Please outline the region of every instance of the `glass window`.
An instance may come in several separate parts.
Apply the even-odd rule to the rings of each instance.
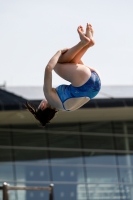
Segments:
[[[58,199],[88,200],[86,199],[95,200],[118,199],[133,200],[133,191],[132,187],[133,181],[133,156],[132,152],[133,148],[133,138],[131,134],[133,133],[133,121],[128,122],[92,122],[84,123],[62,124],[51,124],[44,129],[37,128],[36,126],[20,126],[1,131],[0,138],[0,180],[2,184],[5,181],[12,185],[17,182],[18,185],[37,186],[48,186],[52,181],[55,185],[54,190],[54,199]],[[19,199],[19,200],[28,199],[36,200],[43,199],[48,199],[48,193],[44,191],[10,191],[10,200]],[[127,138],[125,138],[124,129],[127,133]],[[15,146],[15,148],[10,148],[11,144]],[[120,136],[115,134],[121,134]]]
[[[40,133],[39,130],[34,132],[34,129],[32,133],[32,130],[26,130],[24,131],[22,132],[24,133],[19,133],[19,131],[15,133],[14,131],[13,136],[13,145],[16,146],[37,147],[46,147],[47,145],[46,138],[46,134],[43,133],[45,132]]]
[[[1,182],[8,181],[6,182],[11,181],[13,180],[15,176],[13,168],[13,165],[11,161],[12,161],[12,151],[10,149],[6,149],[2,148],[1,150],[0,148],[0,180]]]
[[[113,137],[111,136],[102,136],[94,135],[96,136],[90,135],[85,135],[81,136],[83,137],[83,144],[85,149],[107,149],[109,150],[112,149],[110,150],[114,149],[114,144]]]
[[[129,166],[133,165],[133,154],[132,153],[128,153],[124,152],[126,153],[120,153],[118,154],[117,152],[118,164],[120,165],[124,165]]]
[[[26,200],[26,191],[24,190],[16,190],[18,191],[14,191],[16,192],[16,197],[18,197],[14,199],[17,200]],[[19,183],[18,186],[26,186],[21,184],[23,183]],[[9,200],[10,200],[10,194],[9,196]],[[27,200],[28,200],[28,199],[27,198]]]
[[[132,190],[132,187],[127,185],[110,184],[89,184],[88,187],[89,199],[94,200],[108,200],[110,199],[117,200],[119,199],[132,200],[131,194]]]
[[[48,134],[49,140],[49,145],[50,147],[65,148],[79,148],[77,149],[81,148],[80,140],[81,140],[79,135],[73,134],[62,133],[58,134],[49,134],[51,133]]]
[[[4,146],[2,145],[6,146],[10,146],[11,144],[10,138],[10,134],[8,130],[4,129],[2,130],[0,130],[0,146]]]
[[[3,196],[3,193],[1,189],[0,191],[0,200],[2,200]],[[0,182],[0,186],[2,186],[3,183]]]
[[[121,122],[117,121],[113,121],[112,123],[111,121],[112,129],[112,133],[123,134],[124,133],[123,126],[123,122],[119,121]]]
[[[49,181],[50,177],[49,172],[48,162],[47,151],[43,150],[34,150],[34,148],[32,149],[15,149],[15,158],[16,162],[15,163],[16,175],[17,181]]]
[[[6,182],[13,181],[15,178],[14,170],[13,165],[12,163],[8,162],[6,163],[0,163],[0,181],[2,182]]]
[[[111,167],[111,166],[106,167],[102,166],[104,167],[99,166],[95,167],[94,166],[92,167],[86,167],[87,173],[87,183],[106,183],[104,184],[109,183],[117,183],[119,182],[118,177],[118,172],[116,167]]]
[[[55,184],[54,189],[54,199],[61,200],[63,199],[68,200],[77,200],[77,184]]]
[[[120,182],[124,183],[128,183],[133,184],[133,169],[131,168],[124,167],[120,167],[119,169],[120,177]]]
[[[130,121],[126,122],[126,123],[128,130],[128,134],[133,134],[133,121]]]
[[[88,185],[86,184],[78,184],[77,187],[77,200],[88,200],[89,199],[88,188],[87,189]]]
[[[4,148],[0,148],[0,162],[8,162],[12,161],[13,157],[12,154],[13,154],[12,150],[7,148],[8,149]]]
[[[131,137],[129,137],[128,140],[129,149],[132,150],[133,150],[133,138]]]
[[[25,200],[23,199],[30,200],[44,200],[44,199],[48,200],[49,198],[49,193],[46,191],[35,191],[31,190],[33,191],[26,191],[26,196],[25,194],[26,198],[22,199]]]
[[[84,183],[85,181],[84,173],[83,168],[84,167],[79,166],[81,167],[77,166],[69,166],[65,165],[67,166],[51,166],[52,170],[53,181],[62,182],[71,182],[69,183],[75,182],[73,183],[77,182]]]
[[[72,151],[74,152],[70,151],[54,150],[55,151],[50,151],[51,163],[52,164],[83,164],[82,156],[82,152],[78,152],[74,151],[76,152]]]
[[[79,124],[77,123],[68,123],[70,124],[66,123],[55,124],[53,123],[54,124],[50,123],[46,128],[47,131],[48,129],[48,132],[52,131],[56,132],[54,131],[62,131],[71,132],[69,131],[74,132],[76,132],[74,131],[79,132]]]
[[[82,132],[87,132],[102,133],[112,133],[112,127],[110,122],[90,122],[86,123],[82,123],[81,125],[81,128]]]
[[[18,198],[18,192],[14,190],[13,192],[13,190],[9,190],[8,192],[9,200],[19,199]]]
[[[48,159],[47,150],[41,150],[32,148],[30,149],[22,148],[24,149],[14,149],[15,159],[15,161],[21,161],[25,162],[26,161],[28,163],[48,163]]]
[[[126,150],[125,141],[125,137],[116,137],[114,138],[115,142],[114,140],[115,145],[115,149],[118,150]]]
[[[104,152],[105,153],[100,152],[96,152],[92,150],[93,151],[87,152],[84,153],[85,157],[85,163],[91,165],[116,165],[116,155],[112,153],[108,153]]]
[[[31,164],[27,165],[26,163],[21,164],[17,164],[16,162],[15,166],[16,172],[16,177],[18,182],[35,182],[33,181],[45,182],[50,181],[49,166],[39,165]]]

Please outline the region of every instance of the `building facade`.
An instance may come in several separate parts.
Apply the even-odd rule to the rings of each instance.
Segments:
[[[47,125],[45,128],[41,128],[28,112],[24,109],[22,105],[25,99],[19,99],[19,103],[21,100],[21,105],[17,103],[17,98],[10,93],[2,91],[0,96],[3,101],[1,104],[0,119],[0,184],[2,185],[5,181],[12,185],[27,186],[47,186],[52,182],[54,185],[54,199],[63,200],[112,200],[133,200],[133,98],[96,99],[89,103],[81,109],[71,113],[62,112],[58,114],[51,124]],[[48,199],[48,192],[40,191],[10,191],[10,200],[35,200]],[[6,93],[6,99],[10,97],[10,101],[4,103],[4,96]],[[2,200],[2,193],[0,190],[0,200]],[[33,101],[35,105],[39,101]]]

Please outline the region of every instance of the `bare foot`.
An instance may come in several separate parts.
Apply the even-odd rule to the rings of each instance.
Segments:
[[[88,36],[84,34],[84,31],[82,26],[79,26],[77,29],[77,30],[79,34],[79,36],[81,40],[82,43],[83,41],[83,44],[87,44],[86,45],[90,43],[90,41],[91,41],[89,37],[86,37]]]
[[[95,43],[93,37],[94,32],[92,26],[92,25],[87,23],[86,30],[86,35],[90,40],[90,44],[89,42],[90,46],[93,46]]]

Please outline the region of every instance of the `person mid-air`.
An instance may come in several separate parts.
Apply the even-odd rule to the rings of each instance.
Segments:
[[[80,42],[72,48],[60,50],[51,58],[47,65],[45,69],[44,78],[44,84],[43,88],[44,94],[46,99],[42,100],[40,104],[37,109],[32,106],[26,101],[26,107],[43,126],[50,122],[50,121],[54,116],[56,112],[61,111],[72,111],[76,110],[82,106],[97,95],[100,90],[101,86],[101,81],[98,72],[94,69],[85,65],[81,60],[82,57],[88,49],[94,45],[94,41],[93,36],[94,33],[91,24],[87,24],[86,29],[86,33],[84,33],[83,27],[79,26],[77,30],[80,38]],[[64,84],[59,86],[55,88],[52,87],[52,69],[61,77],[71,83],[69,86]]]

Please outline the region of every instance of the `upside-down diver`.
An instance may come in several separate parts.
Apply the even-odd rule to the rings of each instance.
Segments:
[[[81,59],[87,50],[95,44],[93,37],[94,32],[91,24],[87,24],[86,29],[86,33],[84,33],[83,27],[79,26],[77,30],[80,38],[80,42],[72,48],[60,50],[51,58],[47,65],[45,69],[44,78],[44,84],[43,88],[44,94],[46,99],[42,100],[37,109],[36,109],[27,102],[26,103],[27,108],[41,124],[43,126],[50,122],[50,121],[54,116],[56,112],[61,111],[74,111],[82,106],[97,95],[100,90],[101,86],[101,81],[98,73],[95,69],[85,65]],[[64,84],[59,86],[55,88],[52,87],[52,69],[61,77],[66,80],[70,82],[70,85],[66,85]]]

